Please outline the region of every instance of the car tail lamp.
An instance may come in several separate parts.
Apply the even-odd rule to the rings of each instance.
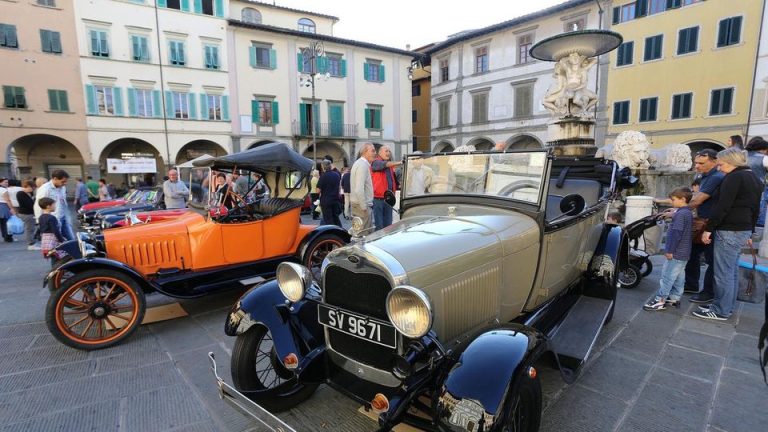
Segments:
[[[286,368],[287,369],[291,370],[295,370],[298,366],[299,361],[297,356],[295,353],[291,353],[287,355],[283,358],[283,363]]]
[[[371,407],[375,413],[380,414],[389,411],[389,402],[386,396],[380,393],[377,393],[371,402]]]
[[[418,338],[425,335],[430,329],[432,325],[432,307],[428,297],[424,292],[411,286],[402,285],[394,288],[388,295],[386,301],[386,308],[389,319],[399,332],[410,338]]]
[[[276,276],[279,288],[285,297],[292,302],[297,302],[303,298],[305,293],[312,283],[312,276],[310,271],[305,267],[296,263],[284,262],[278,265]]]

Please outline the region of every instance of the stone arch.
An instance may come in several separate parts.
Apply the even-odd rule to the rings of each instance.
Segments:
[[[467,142],[467,145],[472,145],[476,150],[481,151],[486,151],[493,150],[495,146],[495,142],[487,137],[475,137]]]
[[[262,145],[275,142],[276,141],[270,140],[258,140],[253,143],[249,145],[248,145],[247,149],[252,149]]]
[[[505,150],[508,149],[519,150],[540,149],[544,147],[544,145],[539,138],[534,135],[528,134],[519,134],[509,138],[506,142]]]
[[[218,144],[212,141],[203,139],[199,139],[190,142],[186,144],[180,149],[175,158],[175,164],[180,164],[196,158],[205,154],[216,157],[227,155],[227,150]]]
[[[9,144],[7,151],[7,159],[11,164],[11,173],[17,178],[40,177],[50,178],[50,172],[54,169],[64,169],[73,178],[85,176],[85,159],[79,149],[69,141],[56,135],[42,134],[30,134],[18,138]]]
[[[156,147],[148,142],[138,138],[126,137],[113,141],[103,149],[99,157],[99,163],[101,176],[118,188],[142,185],[157,185],[161,184],[166,173],[166,167],[160,152]],[[156,162],[156,171],[154,172],[131,174],[121,174],[109,173],[109,168],[107,165],[107,159],[129,159],[134,157],[154,158]]]
[[[696,139],[682,143],[688,145],[691,151],[692,157],[698,152],[704,149],[712,149],[718,151],[725,149],[726,147],[725,145],[715,140],[709,139]]]
[[[451,142],[447,141],[444,140],[439,142],[435,145],[433,149],[433,153],[449,152],[454,151],[455,147]]]
[[[340,170],[345,166],[349,166],[349,158],[343,147],[339,144],[333,141],[319,141],[317,144],[317,162],[322,161],[325,155],[330,155],[333,159],[333,165]],[[309,159],[313,159],[314,153],[312,144],[309,144],[306,149],[301,154]]]

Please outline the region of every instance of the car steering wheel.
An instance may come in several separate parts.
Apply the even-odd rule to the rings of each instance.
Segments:
[[[512,183],[503,187],[498,193],[499,196],[510,196],[515,192],[519,190],[529,188],[536,192],[538,191],[538,187],[536,183],[525,181],[521,181]]]

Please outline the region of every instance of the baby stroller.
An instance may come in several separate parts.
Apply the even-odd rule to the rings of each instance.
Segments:
[[[625,230],[627,234],[629,242],[629,248],[628,267],[619,273],[619,283],[622,288],[630,289],[634,288],[639,284],[643,277],[648,276],[653,271],[653,266],[650,260],[651,253],[644,249],[639,249],[639,239],[645,236],[645,231],[662,223],[663,216],[659,214],[652,214],[626,225]]]

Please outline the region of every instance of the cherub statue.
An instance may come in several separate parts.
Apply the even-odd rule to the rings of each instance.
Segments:
[[[597,58],[588,58],[578,53],[574,52],[562,58],[556,63],[553,74],[556,82],[546,93],[542,105],[555,116],[579,116],[585,118],[591,117],[589,111],[598,102],[596,93],[587,88],[588,80],[588,70],[597,63]]]

